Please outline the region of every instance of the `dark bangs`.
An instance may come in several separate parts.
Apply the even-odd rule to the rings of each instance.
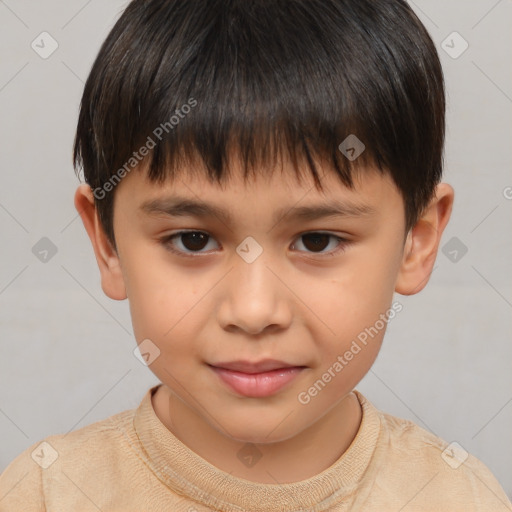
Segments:
[[[143,159],[148,160],[149,180],[158,181],[174,177],[186,163],[198,158],[204,165],[193,170],[219,182],[226,178],[233,151],[240,157],[245,175],[272,171],[279,156],[290,159],[298,172],[300,162],[306,161],[317,186],[321,188],[319,178],[327,171],[336,173],[344,185],[352,186],[352,172],[356,168],[371,164],[390,174],[404,197],[407,229],[411,227],[431,198],[442,173],[445,103],[443,76],[435,46],[423,25],[403,0],[135,0],[130,3],[102,45],[84,89],[73,153],[74,168],[83,167],[86,182],[93,188],[100,217],[109,238],[113,241],[112,216],[115,185]]]

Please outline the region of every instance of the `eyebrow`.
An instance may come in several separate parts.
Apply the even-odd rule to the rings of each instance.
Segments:
[[[226,224],[233,224],[233,216],[229,211],[219,206],[210,203],[179,196],[150,200],[143,203],[140,208],[146,213],[152,215],[164,214],[172,217],[189,216],[200,218],[216,217]],[[332,200],[327,202],[315,205],[290,207],[282,207],[274,213],[273,222],[276,223],[284,217],[301,221],[309,221],[331,217],[362,217],[371,216],[377,212],[371,205]]]

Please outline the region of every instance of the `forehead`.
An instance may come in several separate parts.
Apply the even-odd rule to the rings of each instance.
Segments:
[[[394,210],[399,215],[403,214],[401,197],[389,174],[383,174],[375,168],[365,168],[353,173],[354,186],[350,188],[344,185],[333,169],[317,166],[321,188],[317,187],[312,175],[304,168],[297,170],[287,161],[281,166],[250,174],[245,180],[242,170],[233,166],[220,182],[210,178],[206,172],[191,165],[182,166],[176,175],[161,182],[150,181],[144,168],[125,177],[118,190],[116,201],[120,208],[137,209],[142,215],[166,215],[175,217],[186,216],[198,218],[216,218],[228,225],[233,225],[241,218],[266,219],[275,224],[283,217],[305,222],[327,217],[362,217],[369,218],[381,212],[390,215]]]

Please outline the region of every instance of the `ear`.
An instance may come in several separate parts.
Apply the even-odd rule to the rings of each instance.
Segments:
[[[435,196],[424,211],[415,225],[408,234],[405,245],[403,257],[396,283],[395,291],[403,295],[414,295],[423,289],[429,280],[436,258],[442,234],[449,220],[453,206],[454,194],[453,188],[446,183],[441,183],[436,188]]]
[[[74,198],[74,204],[81,218],[88,235],[91,241],[100,272],[102,288],[105,294],[109,297],[115,300],[122,300],[127,298],[126,290],[119,258],[116,251],[108,239],[99,219],[98,213],[96,208],[93,194],[89,185],[81,184],[76,191]]]

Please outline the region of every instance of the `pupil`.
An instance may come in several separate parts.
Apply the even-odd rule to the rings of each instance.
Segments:
[[[313,250],[317,249],[322,250],[327,246],[330,235],[326,234],[314,234],[310,235],[305,235],[303,236],[306,241],[304,244],[309,250]],[[308,239],[314,241],[311,248],[308,243],[306,243]]]
[[[182,234],[182,241],[187,249],[192,250],[199,250],[203,248],[206,244],[208,236],[207,234],[196,232],[192,232],[190,233],[186,233]]]

